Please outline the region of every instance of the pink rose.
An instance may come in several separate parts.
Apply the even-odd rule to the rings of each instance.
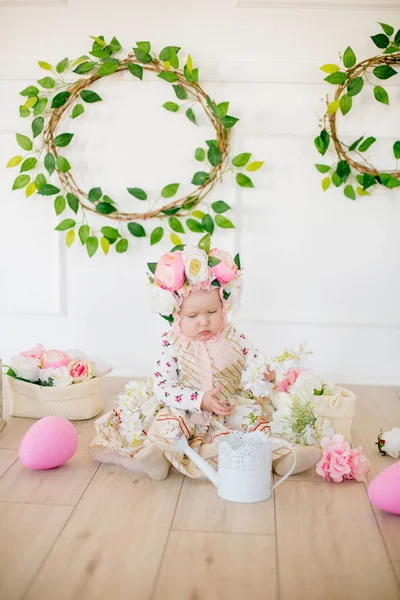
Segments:
[[[93,366],[85,361],[80,359],[69,362],[68,368],[69,374],[72,377],[73,383],[79,383],[92,378],[94,374]]]
[[[54,349],[48,351],[43,353],[41,361],[41,365],[42,369],[54,368],[52,369],[68,366],[70,359],[66,354],[61,351]]]
[[[45,350],[44,346],[40,344],[35,345],[37,346],[31,348],[26,351],[20,352],[20,355],[23,356],[36,359],[41,359]]]
[[[214,248],[210,252],[210,256],[218,259],[221,261],[216,266],[210,267],[216,279],[223,285],[225,285],[232,281],[236,277],[237,271],[237,266],[229,253],[225,251]]]
[[[185,266],[182,257],[182,252],[178,251],[174,252],[170,252],[162,255],[157,264],[154,275],[155,282],[162,287],[172,291],[178,290],[183,286],[185,279]]]

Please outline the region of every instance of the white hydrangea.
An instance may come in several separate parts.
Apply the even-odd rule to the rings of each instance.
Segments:
[[[121,434],[127,441],[130,447],[134,447],[144,439],[143,428],[143,421],[142,406],[152,395],[152,385],[151,381],[145,380],[139,380],[137,381],[129,381],[125,387],[124,394],[120,395],[118,406],[119,416],[121,420],[120,429]]]
[[[264,376],[270,365],[265,356],[261,355],[251,361],[251,362],[248,368],[244,370],[243,377],[244,389],[248,389],[257,397],[266,397],[273,391],[274,384],[265,380]]]

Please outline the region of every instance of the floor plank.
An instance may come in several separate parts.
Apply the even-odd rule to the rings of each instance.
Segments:
[[[251,535],[183,532],[173,531],[170,536],[153,600],[165,600],[166,598],[176,600],[242,600],[246,598],[253,600],[277,600],[275,537]]]
[[[361,598],[365,600],[374,600],[378,597],[388,600],[398,600],[398,585],[363,484],[352,482],[337,484],[321,484],[287,481],[276,492],[276,511],[280,596],[282,600],[319,600],[326,597],[329,589],[329,600],[343,600],[345,589],[347,598]]]
[[[275,520],[273,496],[262,502],[251,504],[244,504],[227,502],[218,497],[215,486],[209,480],[195,480],[185,477],[173,525],[174,530],[221,532],[234,533],[275,534]]]
[[[398,580],[399,586],[400,589],[400,561],[398,562],[394,562],[392,563]]]
[[[24,600],[54,600],[54,590],[57,585],[57,600],[97,600],[111,597],[120,600],[149,599],[156,574],[158,570],[181,487],[182,477],[176,473],[171,474],[166,481],[153,482],[144,475],[130,473],[120,467],[102,464],[58,540],[29,592]]]
[[[30,584],[34,576],[69,517],[72,511],[72,507],[63,507],[0,503],[0,598],[7,600],[20,600],[23,594]]]
[[[8,449],[0,449],[0,477],[5,473],[18,458],[18,453],[16,450]]]

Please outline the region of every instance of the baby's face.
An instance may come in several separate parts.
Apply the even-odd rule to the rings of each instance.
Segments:
[[[224,322],[222,311],[222,305],[220,295],[218,290],[200,291],[191,293],[183,301],[179,315],[181,319],[181,330],[183,334],[192,339],[200,341],[206,341],[214,335],[218,334],[223,328]]]

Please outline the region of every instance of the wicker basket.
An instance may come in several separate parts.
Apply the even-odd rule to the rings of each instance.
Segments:
[[[354,393],[342,387],[338,387],[340,394],[333,396],[324,395],[317,397],[323,404],[324,408],[320,418],[329,420],[331,426],[337,434],[341,434],[347,441],[351,443],[351,431],[352,421],[355,413],[356,397]]]
[[[101,377],[91,379],[90,381],[71,385],[62,388],[50,387],[45,387],[30,383],[7,376],[10,390],[8,395],[10,408],[10,415],[19,417],[40,418],[46,416],[60,416],[70,420],[82,420],[89,419],[99,414],[103,408],[103,403],[100,393]]]

